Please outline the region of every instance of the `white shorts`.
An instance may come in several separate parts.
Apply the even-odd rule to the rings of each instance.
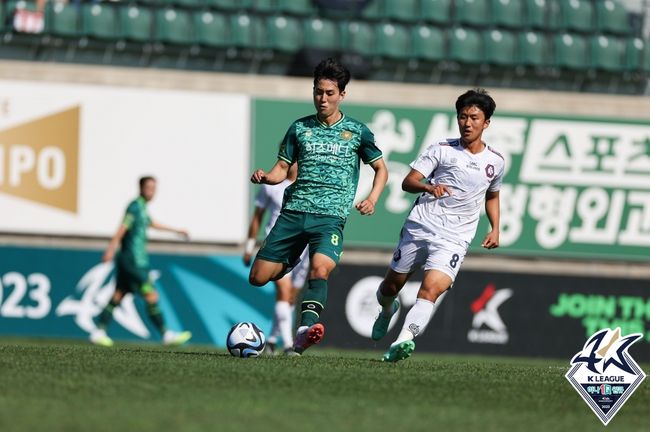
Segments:
[[[467,251],[467,246],[462,244],[457,243],[433,234],[427,240],[415,239],[405,230],[403,230],[400,239],[399,243],[394,253],[390,266],[392,270],[398,273],[410,273],[415,271],[420,267],[426,270],[437,270],[449,275],[453,283],[458,273]]]
[[[309,271],[309,266],[310,262],[309,257],[309,249],[307,246],[302,253],[300,257],[300,261],[292,270],[289,274],[292,280],[292,283],[295,289],[302,289],[306,281]]]

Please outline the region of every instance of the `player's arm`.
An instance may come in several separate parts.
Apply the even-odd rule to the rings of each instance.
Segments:
[[[376,204],[387,182],[388,176],[388,170],[383,159],[379,159],[369,164],[374,171],[373,185],[369,195],[355,206],[358,211],[363,215],[371,215],[374,213]]]
[[[160,231],[172,232],[182,237],[186,240],[190,239],[189,238],[189,234],[188,231],[167,226],[152,220],[150,223],[149,227]]]
[[[411,169],[411,170],[404,179],[402,183],[402,189],[406,192],[418,194],[421,193],[428,193],[438,198],[442,197],[446,194],[451,197],[452,193],[451,190],[447,185],[441,184],[434,184],[434,185],[421,181],[426,177],[421,172],[415,169]]]
[[[116,232],[111,239],[107,248],[104,253],[102,258],[102,262],[107,262],[111,261],[114,257],[116,251],[122,239],[128,230],[129,228],[126,223],[122,223]]]
[[[247,241],[246,241],[243,259],[245,265],[250,267],[253,251],[256,243],[256,239],[260,228],[265,209],[260,207],[256,207],[255,209],[249,225]]]
[[[500,213],[499,191],[492,192],[488,191],[486,194],[485,208],[488,219],[491,226],[491,231],[486,236],[481,245],[485,248],[492,249],[499,246],[499,235]]]
[[[274,185],[280,183],[286,179],[288,174],[289,169],[291,165],[283,159],[278,159],[278,160],[271,170],[271,171],[267,173],[260,169],[254,171],[251,177],[251,182],[257,184],[265,184]]]

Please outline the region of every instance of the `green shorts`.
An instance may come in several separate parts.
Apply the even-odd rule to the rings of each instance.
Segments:
[[[331,258],[337,264],[343,251],[343,231],[345,223],[345,219],[335,216],[315,214],[285,210],[280,215],[257,255],[258,258],[273,262],[282,263],[293,266],[299,258],[305,247],[309,245],[310,257],[315,253],[321,253]]]
[[[135,261],[131,254],[121,252],[116,256],[115,263],[116,288],[125,293],[130,292],[145,295],[152,291],[153,287],[149,275],[149,268],[136,265]]]

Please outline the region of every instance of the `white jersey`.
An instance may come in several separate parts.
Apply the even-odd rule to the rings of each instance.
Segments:
[[[484,205],[486,191],[496,192],[501,186],[505,163],[501,155],[488,146],[481,152],[474,154],[464,149],[459,139],[443,139],[428,147],[410,166],[424,175],[430,184],[444,184],[450,188],[452,196],[445,195],[439,199],[428,193],[422,193],[417,199],[403,227],[412,238],[425,240],[431,237],[433,233],[447,239],[469,246],[476,232],[481,210]]]
[[[270,216],[265,229],[266,235],[268,235],[275,223],[281,212],[285,189],[293,182],[285,179],[284,181],[276,185],[272,185],[262,184],[260,189],[255,199],[255,206],[269,211]]]

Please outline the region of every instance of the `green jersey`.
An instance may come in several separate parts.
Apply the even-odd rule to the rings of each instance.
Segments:
[[[147,230],[151,223],[151,220],[147,212],[146,203],[145,199],[140,196],[128,205],[122,224],[127,228],[127,230],[121,241],[121,253],[133,257],[135,261],[135,265],[139,267],[147,267],[149,264],[148,255],[146,250],[147,244]]]
[[[290,163],[298,162],[298,176],[296,181],[286,189],[284,200],[283,209],[316,214],[337,216],[345,219],[348,215],[356,192],[359,176],[360,160],[367,164],[374,162],[382,157],[382,152],[375,145],[374,135],[363,123],[342,115],[342,119],[330,126],[319,121],[315,114],[296,120],[289,128],[280,147],[278,158]]]

